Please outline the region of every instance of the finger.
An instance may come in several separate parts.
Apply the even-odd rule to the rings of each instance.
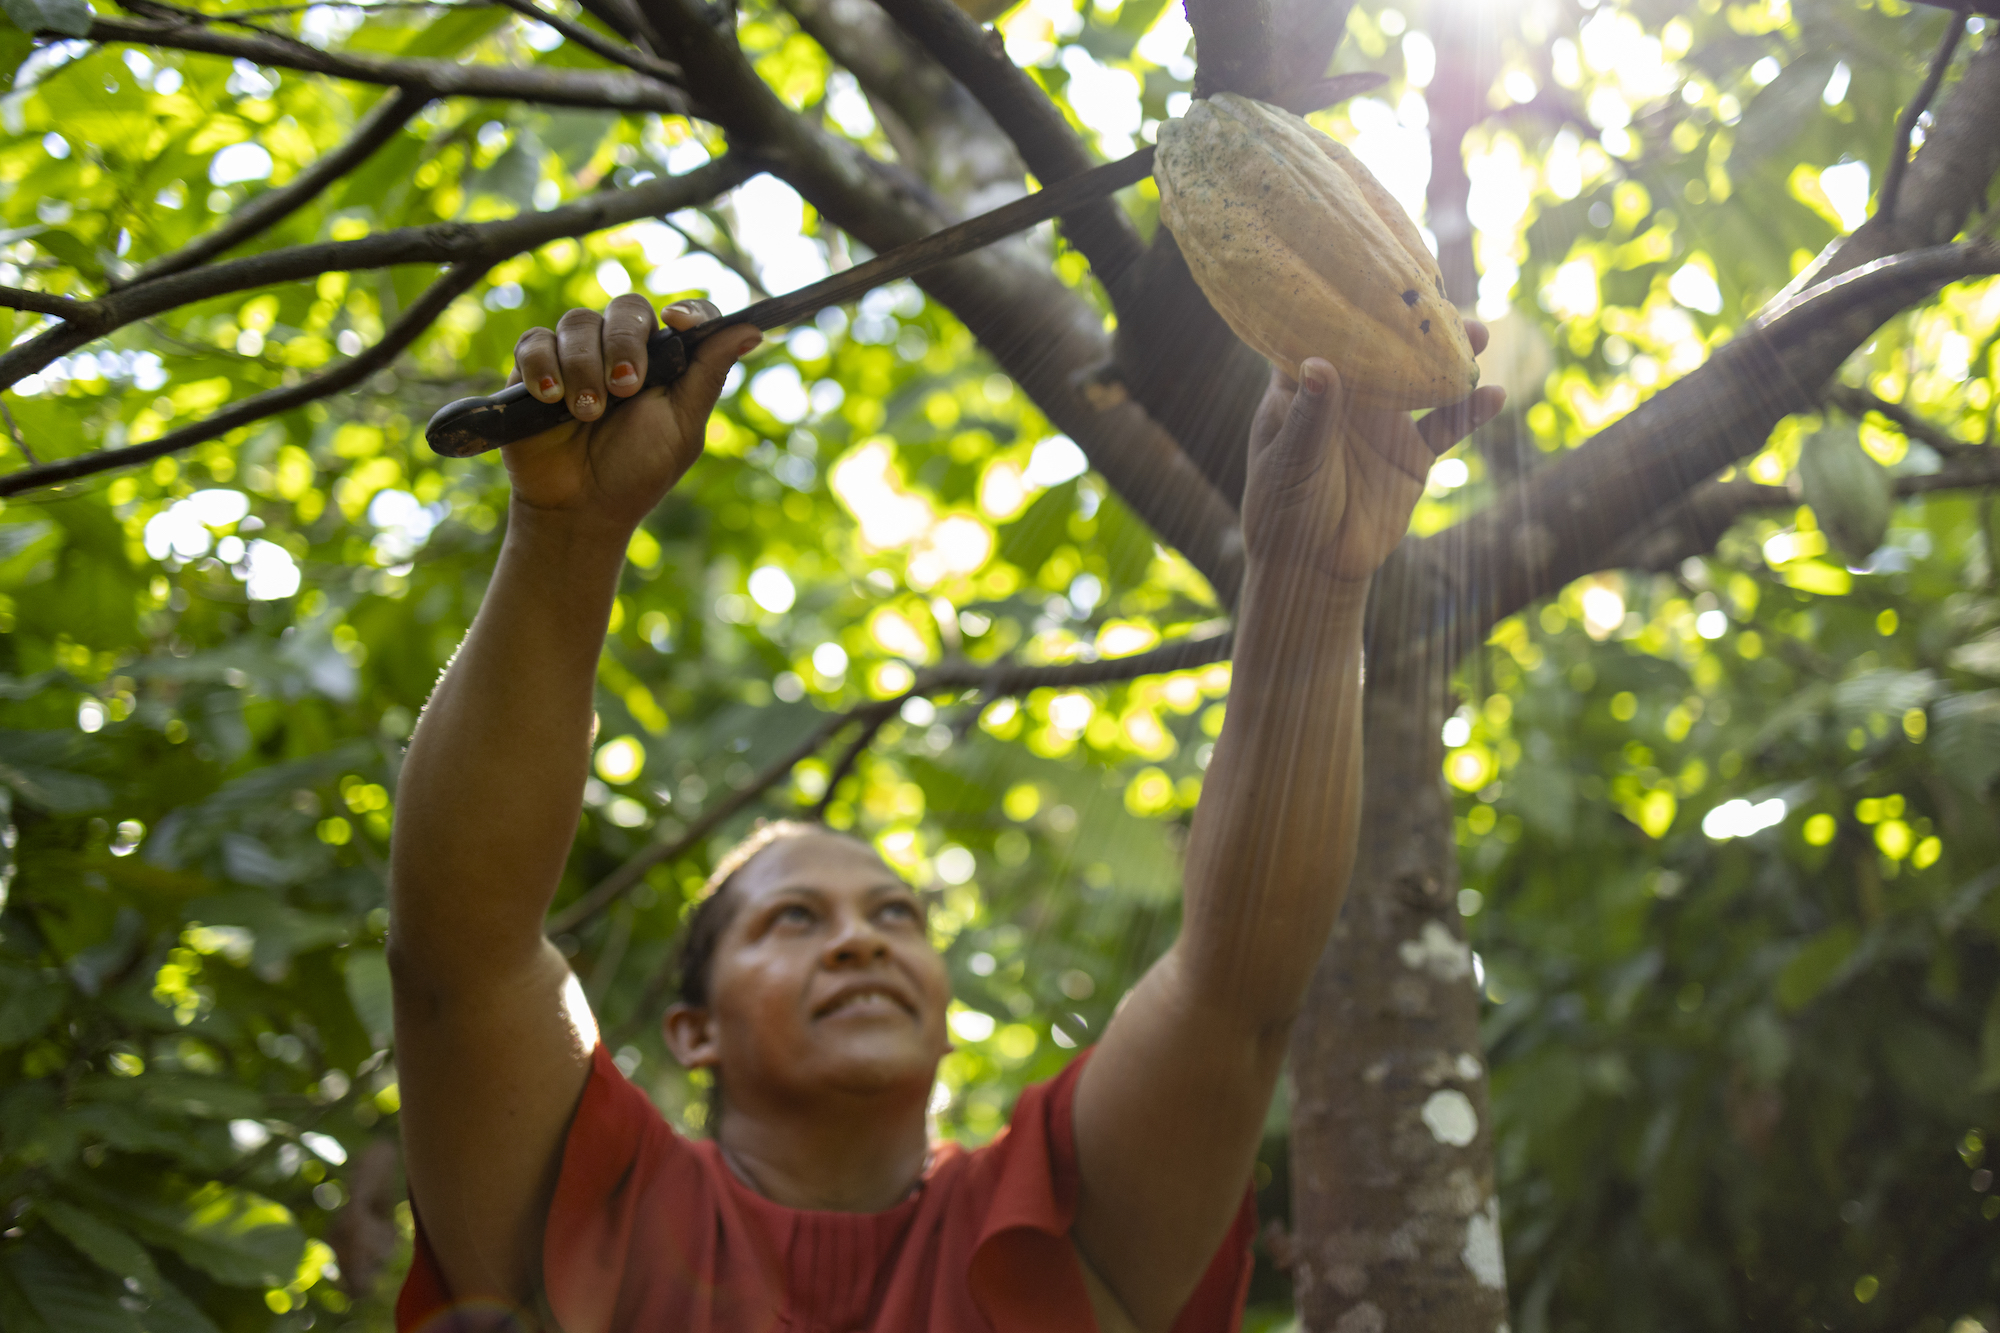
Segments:
[[[1252,453],[1260,452],[1276,435],[1287,415],[1292,398],[1298,390],[1298,384],[1273,363],[1266,390],[1260,399],[1253,415],[1250,437],[1250,446]]]
[[[676,402],[695,424],[702,423],[713,409],[732,366],[763,341],[763,333],[752,324],[735,324],[703,339],[696,348],[686,372],[673,390]]]
[[[668,307],[662,312],[663,321],[672,328],[683,330],[719,317],[721,312],[715,304],[704,299],[690,298],[679,301]]]
[[[613,299],[604,312],[602,329],[603,345],[602,364],[606,383],[611,393],[623,398],[637,392],[647,371],[647,341],[657,327],[650,301],[642,295],[628,293]]]
[[[1322,456],[1332,421],[1345,406],[1345,390],[1338,374],[1330,363],[1318,358],[1308,358],[1300,364],[1299,380],[1278,430],[1267,447],[1277,456],[1296,455],[1300,463],[1316,467]]]
[[[602,318],[598,312],[583,308],[573,308],[564,313],[556,328],[557,355],[562,383],[573,416],[580,421],[593,421],[601,415],[607,400],[602,347]]]
[[[544,327],[535,327],[524,332],[517,341],[515,352],[515,371],[520,381],[528,385],[531,393],[543,402],[558,402],[564,395],[557,352],[556,332]]]
[[[1490,341],[1490,331],[1482,322],[1475,320],[1465,320],[1464,325],[1474,356],[1482,354]]]
[[[1417,422],[1416,429],[1426,445],[1434,455],[1442,454],[1495,416],[1504,404],[1507,395],[1501,386],[1483,386],[1458,403],[1436,409]]]

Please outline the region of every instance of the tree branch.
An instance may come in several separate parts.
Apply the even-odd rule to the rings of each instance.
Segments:
[[[1241,577],[1242,549],[1233,508],[1214,491],[1167,434],[1134,403],[1099,410],[1075,379],[1074,368],[1103,362],[1108,349],[1100,315],[1047,269],[990,248],[928,271],[917,281],[955,313],[1060,431],[1072,437],[1129,506],[1208,578],[1225,605],[1232,603]],[[789,110],[758,77],[729,33],[715,27],[697,0],[644,0],[646,17],[687,71],[692,90],[737,147],[786,180],[825,217],[879,253],[932,232],[945,221],[939,201],[917,181]]]
[[[87,305],[75,299],[37,291],[0,286],[0,307],[24,310],[56,316],[65,319],[74,319]]]
[[[3,419],[10,438],[31,466],[39,464],[39,458],[23,437],[11,412],[6,406],[4,399],[0,399],[0,419]]]
[[[312,0],[313,2],[224,12],[202,16],[215,21],[237,22],[295,15],[314,8],[393,11],[423,9],[433,10],[480,9],[492,7],[493,0]]]
[[[1178,639],[1146,652],[1116,659],[1038,666],[1008,661],[984,665],[957,659],[922,670],[909,688],[890,698],[866,703],[823,718],[798,744],[760,771],[750,782],[696,819],[670,843],[654,843],[634,855],[591,889],[548,921],[546,932],[551,935],[572,932],[637,885],[651,867],[685,855],[723,823],[782,780],[852,722],[863,723],[863,746],[852,747],[843,762],[850,766],[869,737],[910,698],[974,688],[990,699],[1024,694],[1038,688],[1103,684],[1205,665],[1228,657],[1234,638],[1229,632]]]
[[[975,97],[872,0],[779,0],[801,28],[852,74],[885,119],[884,128],[908,169],[924,177],[952,207],[965,214],[1008,202],[1024,193],[1025,166],[1013,144]]]
[[[1232,505],[1243,491],[1248,427],[1268,380],[1267,362],[1238,339],[1191,277],[1174,237],[1163,226],[1119,293],[1113,358],[1086,373],[1089,386],[1102,402],[1135,401],[1171,437],[1213,487]],[[1301,114],[1364,90],[1380,79],[1371,75],[1325,76],[1351,7],[1345,0],[1278,0],[1268,13],[1266,0],[1195,0],[1190,10],[1201,62],[1197,94],[1227,89],[1265,97]]]
[[[879,0],[883,8],[974,96],[1017,147],[1027,166],[1045,186],[1078,174],[1094,164],[1067,118],[1034,81],[1007,58],[996,34],[988,33],[949,0]],[[1143,251],[1136,229],[1115,200],[1105,199],[1063,217],[1065,237],[1089,260],[1096,275],[1116,303],[1124,282]]]
[[[862,755],[872,744],[882,728],[894,713],[887,711],[878,711],[863,720],[863,724],[829,772],[823,794],[814,807],[811,817],[823,822],[829,809],[835,800],[839,784],[853,771]]]
[[[704,216],[714,230],[718,241],[705,241],[671,218],[665,219],[665,225],[684,238],[689,251],[710,256],[741,279],[755,301],[768,299],[771,294],[765,289],[753,262],[735,244],[733,236],[726,230],[716,224],[713,218]]]
[[[1985,196],[2000,164],[2000,43],[1986,42],[1935,114],[1934,128],[1910,166],[1896,219],[1873,217],[1825,257],[1812,273],[1817,285],[1795,297],[1789,292],[1700,367],[1597,435],[1501,494],[1490,507],[1433,536],[1406,540],[1377,578],[1378,641],[1395,644],[1402,664],[1450,662],[1502,618],[1581,575],[1603,567],[1610,554],[1657,512],[1762,443],[1779,419],[1818,403],[1825,383],[1883,319],[1955,278],[1982,271],[2000,249],[1992,241],[1947,245]],[[1377,668],[1392,669],[1387,654],[1376,657]]]
[[[1270,102],[1274,93],[1272,5],[1269,0],[1186,0],[1187,19],[1194,33],[1198,65],[1193,95],[1200,99],[1222,92],[1232,92]]]
[[[270,228],[317,196],[383,146],[432,100],[428,93],[400,87],[393,94],[383,97],[355,126],[352,136],[338,148],[317,160],[283,186],[264,192],[249,200],[216,229],[169,254],[157,257],[128,279],[111,285],[116,290],[193,268]]]
[[[388,231],[351,240],[290,247],[162,276],[80,305],[66,322],[0,354],[0,389],[36,372],[61,355],[128,324],[191,302],[227,293],[293,281],[331,271],[350,271],[414,263],[465,263],[483,261],[486,267],[555,239],[588,234],[641,218],[669,213],[705,201],[745,180],[755,169],[742,159],[729,155],[678,176],[664,177],[621,191],[600,191],[565,207],[479,224],[451,222]]]
[[[533,0],[498,0],[506,7],[555,29],[567,39],[573,41],[605,59],[624,66],[650,78],[678,87],[684,83],[683,74],[679,66],[633,47],[610,41],[582,24],[561,15],[542,10]]]
[[[245,398],[203,421],[148,442],[33,466],[0,476],[0,498],[145,461],[207,441],[249,423],[349,388],[388,364],[406,346],[426,330],[449,305],[483,276],[491,264],[473,262],[455,265],[408,308],[377,344],[339,366],[301,383]]]
[[[1893,222],[1903,178],[1907,170],[1911,142],[1917,122],[1928,108],[1940,85],[1962,38],[1968,21],[1969,11],[1960,7],[1954,14],[1933,57],[1923,82],[1899,119],[1878,203],[1878,213],[1886,221]]]
[[[1864,388],[1853,387],[1835,382],[1827,387],[1825,399],[1858,420],[1870,413],[1879,415],[1894,423],[1907,437],[1924,442],[1944,457],[1951,458],[1978,451],[1984,447],[1957,438],[1941,427],[1924,419],[1900,404],[1890,402]]]
[[[1603,568],[1633,568],[1659,572],[1669,571],[1691,556],[1706,554],[1738,519],[1757,510],[1790,508],[1803,502],[1801,494],[1790,486],[1765,484],[1738,478],[1727,481],[1713,480],[1698,486],[1645,531],[1636,534],[1612,555]],[[1933,473],[1896,476],[1890,480],[1891,493],[1900,500],[1942,491],[2000,487],[2000,449],[1974,447],[1969,456]]]
[[[1318,94],[1311,91],[1320,84],[1339,82],[1327,79],[1327,72],[1345,34],[1352,0],[1275,0],[1271,22],[1273,36],[1270,60],[1273,100],[1300,115],[1330,104],[1338,97],[1310,106]],[[1339,87],[1354,87],[1350,82]]]
[[[443,60],[407,59],[320,50],[300,41],[272,33],[224,34],[192,21],[162,18],[101,18],[94,19],[86,36],[96,42],[137,44],[199,52],[374,84],[401,87],[433,97],[462,96],[627,112],[646,111],[677,115],[693,114],[695,110],[683,93],[652,78],[624,72],[465,63]]]
[[[2000,242],[1981,240],[1930,248],[1874,263],[1821,284],[1754,321],[1700,367],[1556,462],[1529,475],[1487,508],[1433,537],[1407,540],[1390,562],[1376,598],[1400,660],[1451,661],[1495,623],[1535,598],[1604,566],[1612,554],[1700,483],[1764,442],[1777,420],[1818,403],[1821,386],[1884,319],[1948,281],[2000,271]]]

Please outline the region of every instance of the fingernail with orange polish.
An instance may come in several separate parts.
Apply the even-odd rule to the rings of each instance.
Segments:
[[[553,376],[543,376],[539,383],[539,394],[545,398],[556,395],[559,386]]]
[[[614,385],[624,385],[637,379],[636,371],[630,362],[620,362],[614,368],[611,381]]]

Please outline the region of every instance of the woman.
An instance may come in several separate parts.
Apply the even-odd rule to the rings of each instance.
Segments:
[[[573,838],[589,762],[596,664],[631,531],[696,460],[726,372],[761,336],[747,325],[707,339],[684,378],[604,417],[608,397],[636,394],[655,317],[644,298],[630,295],[521,337],[515,373],[545,402],[568,398],[576,421],[506,449],[513,492],[507,535],[481,611],[420,720],[401,779],[393,854],[391,953],[407,1167],[422,1240],[398,1319],[407,1327],[724,1330],[1224,1330],[1236,1328],[1249,1269],[1246,1182],[1293,1018],[1337,912],[1352,862],[1358,797],[1362,615],[1371,574],[1401,538],[1433,457],[1499,409],[1494,388],[1424,419],[1352,413],[1333,367],[1311,358],[1298,385],[1276,374],[1253,423],[1243,517],[1247,569],[1238,608],[1231,702],[1188,839],[1183,934],[1135,988],[1096,1046],[1053,1082],[1023,1093],[1008,1133],[977,1153],[925,1142],[925,1103],[947,1041],[948,983],[915,897],[863,842],[824,830],[768,829],[731,860],[693,935],[684,998],[666,1017],[667,1043],[684,1065],[712,1070],[721,1096],[712,1140],[680,1140],[608,1060],[577,981],[540,928]],[[664,312],[681,329],[717,313],[697,300]]]

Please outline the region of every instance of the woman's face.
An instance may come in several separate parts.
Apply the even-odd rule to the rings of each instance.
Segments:
[[[922,1098],[929,1093],[938,1060],[949,1048],[945,1018],[950,995],[945,963],[929,941],[924,907],[913,891],[865,843],[839,834],[814,832],[781,839],[763,850],[739,871],[729,891],[740,899],[714,954],[705,1021],[697,1025],[705,1041],[682,1052],[683,1060],[722,1070],[729,1106],[747,1108],[765,1098],[791,1103],[833,1092],[870,1096],[900,1091]]]

